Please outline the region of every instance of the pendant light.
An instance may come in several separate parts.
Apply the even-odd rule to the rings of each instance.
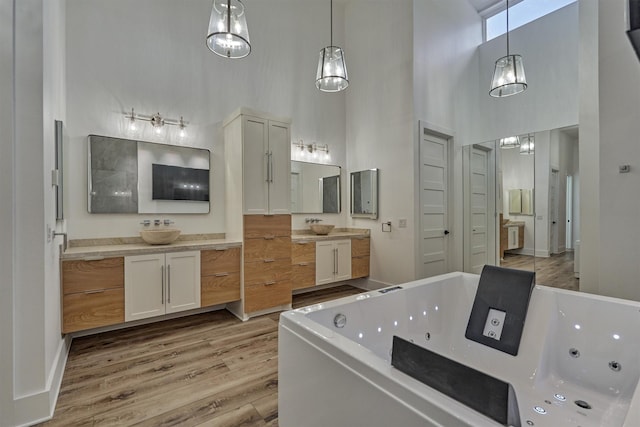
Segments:
[[[523,61],[521,55],[515,54],[510,54],[509,45],[509,0],[507,0],[506,16],[507,24],[506,40],[507,44],[507,55],[498,59],[495,64],[495,69],[489,94],[493,97],[505,97],[517,94],[526,90],[527,86],[526,77],[524,72]]]
[[[523,155],[534,154],[534,150],[535,140],[534,136],[530,134],[527,134],[526,136],[521,139],[520,152]]]
[[[208,32],[206,40],[207,46],[211,51],[218,55],[229,58],[243,58],[250,54],[251,49],[244,5],[240,0],[214,0],[208,28]]]
[[[512,137],[507,137],[499,139],[499,144],[500,148],[505,149],[509,149],[518,147],[521,145],[520,140],[518,136],[510,136]]]
[[[330,45],[321,49],[317,71],[316,80],[316,87],[320,90],[326,92],[337,92],[346,89],[349,83],[344,55],[344,51],[339,47],[333,46],[332,29],[333,15],[332,0],[330,0],[331,6],[330,31]]]

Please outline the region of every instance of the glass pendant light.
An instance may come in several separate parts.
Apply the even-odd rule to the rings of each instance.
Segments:
[[[339,47],[333,46],[332,31],[332,19],[333,15],[332,8],[332,0],[331,0],[330,39],[330,46],[321,49],[317,71],[316,80],[316,87],[320,90],[326,92],[337,92],[346,89],[349,83],[344,55],[344,51]]]
[[[524,155],[533,154],[534,154],[534,150],[535,140],[533,135],[529,134],[526,135],[521,141],[520,150],[520,154]]]
[[[499,144],[500,148],[505,149],[509,149],[513,148],[518,147],[521,145],[520,140],[518,136],[510,136],[512,137],[507,137],[499,139]]]
[[[506,39],[507,43],[507,55],[498,59],[495,64],[495,69],[489,94],[493,97],[505,97],[517,94],[527,89],[527,84],[521,55],[515,54],[510,54],[509,47],[509,1],[507,0],[507,7],[506,11],[507,25]]]
[[[208,32],[206,40],[207,46],[211,51],[218,55],[229,58],[243,58],[250,54],[251,49],[244,5],[240,0],[214,0],[208,28]]]

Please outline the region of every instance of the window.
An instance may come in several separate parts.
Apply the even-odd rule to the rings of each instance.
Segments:
[[[523,0],[509,8],[509,30],[512,30],[553,12],[567,5],[575,2],[577,0]],[[506,10],[485,18],[485,41],[488,41],[501,35],[506,33]]]

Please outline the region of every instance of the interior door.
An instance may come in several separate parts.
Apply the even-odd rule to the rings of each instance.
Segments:
[[[420,125],[420,143],[419,147],[420,163],[419,181],[420,205],[420,252],[419,277],[430,277],[448,272],[448,161],[448,140],[431,134],[426,127]]]
[[[490,157],[493,151],[483,146],[474,145],[467,148],[465,156],[465,173],[466,177],[465,188],[465,204],[466,208],[465,229],[465,255],[464,270],[478,275],[486,264],[495,264],[495,219],[493,214],[495,203],[491,189],[492,175]]]
[[[550,213],[549,217],[550,243],[550,253],[553,254],[559,253],[558,234],[559,225],[558,227],[559,215],[559,171],[555,170],[552,170],[549,186],[549,207]]]

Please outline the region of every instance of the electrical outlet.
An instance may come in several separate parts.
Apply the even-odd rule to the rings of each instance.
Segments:
[[[398,227],[401,228],[406,228],[407,226],[407,219],[399,219],[399,223]]]
[[[490,309],[487,318],[483,332],[483,335],[494,339],[499,341],[501,337],[503,329],[506,316],[506,312],[494,309]]]

